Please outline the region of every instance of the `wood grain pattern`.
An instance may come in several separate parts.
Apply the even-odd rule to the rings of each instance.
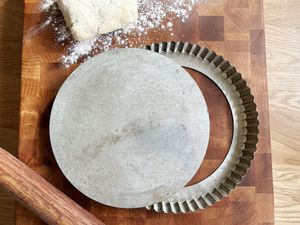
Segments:
[[[115,209],[98,204],[86,198],[79,193],[68,183],[60,172],[53,158],[48,137],[48,126],[49,113],[53,99],[57,90],[67,76],[74,68],[64,69],[59,63],[59,58],[65,49],[53,42],[53,36],[50,29],[46,29],[34,36],[28,36],[28,31],[40,22],[37,6],[38,1],[26,0],[25,5],[23,60],[22,76],[20,137],[19,150],[19,158],[52,183],[108,224],[242,224],[273,224],[273,204],[272,181],[267,100],[264,37],[262,9],[262,0],[245,1],[219,0],[212,1],[207,4],[200,4],[184,26],[180,21],[175,22],[177,29],[173,37],[169,34],[156,35],[155,32],[149,34],[145,40],[148,44],[154,41],[161,40],[168,41],[173,39],[193,42],[213,49],[224,56],[237,66],[238,70],[244,75],[256,98],[260,115],[261,127],[260,140],[254,162],[247,176],[234,193],[238,191],[250,198],[238,198],[239,195],[232,195],[210,208],[198,212],[185,215],[165,215],[147,211],[145,209],[131,210]],[[41,224],[40,220],[18,204],[17,209],[17,224]],[[265,185],[263,179],[267,181]],[[262,169],[261,164],[265,165]]]
[[[284,1],[278,0],[264,0],[264,10],[266,30],[266,44],[269,92],[271,132],[272,144],[272,154],[275,198],[275,221],[277,225],[294,224],[300,224],[300,199],[297,197],[299,192],[299,163],[294,160],[299,158],[300,143],[298,138],[300,134],[299,128],[299,114],[295,102],[300,98],[300,94],[298,89],[300,69],[294,62],[299,60],[299,42],[300,38],[299,23],[299,0]],[[18,129],[19,73],[21,54],[21,50],[23,14],[23,3],[19,0],[1,0],[0,5],[0,90],[1,91],[0,98],[0,145],[9,149],[14,153],[17,151],[17,136]],[[14,225],[14,201],[5,191],[0,189],[0,225]],[[220,4],[212,4],[202,6],[202,15],[223,15],[224,11],[224,7],[220,7]],[[248,40],[250,36],[246,33],[225,33],[225,39],[232,40]],[[240,195],[240,190],[236,189],[231,195],[236,195],[238,200],[244,196],[251,199],[254,197],[254,189],[247,189],[248,191]],[[263,23],[260,16],[251,16],[253,21],[252,28],[263,28]],[[293,103],[286,111],[286,102],[291,98]],[[251,174],[244,180],[244,184],[249,183],[253,173],[251,170]],[[292,43],[291,48],[287,48],[286,40],[291,40]],[[234,0],[231,4],[242,4],[240,0]],[[245,7],[249,6],[249,0],[243,1]],[[76,201],[82,201],[78,197]],[[286,89],[277,89],[286,87]],[[69,195],[72,194],[70,190]],[[221,211],[214,211],[217,213]]]
[[[15,196],[18,201],[28,208],[46,222],[52,225],[75,225],[79,224],[86,225],[105,225],[93,215],[85,210],[59,190],[33,171],[23,163],[10,154],[5,149],[0,148],[0,184],[8,191]]]
[[[256,160],[249,173],[252,177],[246,179],[246,185],[242,184],[243,190],[248,188],[255,189],[255,198],[250,201],[237,201],[230,196],[209,209],[186,215],[163,215],[141,209],[136,210],[116,209],[101,205],[84,197],[73,188],[65,179],[58,169],[52,155],[48,137],[48,122],[51,103],[58,88],[73,68],[66,70],[59,64],[59,55],[65,50],[49,39],[51,30],[47,29],[32,38],[26,38],[27,31],[39,22],[40,18],[36,11],[34,3],[30,0],[30,4],[25,4],[25,20],[24,24],[25,30],[22,77],[20,138],[19,157],[39,173],[70,196],[79,200],[82,205],[90,210],[107,224],[147,224],[207,224],[220,221],[217,215],[224,214],[226,219],[221,221],[232,224],[239,224],[243,221],[247,224],[273,223],[273,210],[266,212],[268,217],[258,217],[258,212],[263,207],[257,207],[256,198],[259,195],[266,198],[272,199],[272,182],[262,185],[264,179],[272,181],[271,170],[269,140],[263,136],[260,143],[264,148],[262,153],[258,151]],[[258,65],[250,63],[252,58],[259,56],[263,59],[264,55],[263,29],[250,29],[250,15],[262,16],[261,11],[257,11],[257,6],[261,7],[261,1],[252,2],[253,7],[242,5],[242,13],[239,4],[232,8],[228,1],[214,1],[214,7],[226,9],[223,15],[206,14],[202,15],[201,4],[198,8],[198,14],[193,15],[188,22],[189,29],[181,29],[183,25],[177,22],[179,32],[173,37],[165,33],[159,36],[165,40],[178,39],[185,35],[184,40],[198,43],[220,51],[217,51],[236,64],[240,71],[244,73],[261,104],[259,110],[263,114],[267,114],[266,99],[266,92],[260,92],[266,78],[264,60]],[[25,224],[30,222],[34,224],[42,223],[26,210],[18,205],[17,212],[17,224]],[[147,36],[147,44],[157,40],[157,36],[154,31]],[[247,33],[248,39],[239,40],[238,36],[240,32]],[[235,33],[235,39],[225,39],[226,35],[231,32]],[[240,15],[235,19],[225,13],[228,8],[232,14]],[[268,127],[267,117],[262,122],[263,126]],[[266,165],[262,170],[259,165],[262,163]],[[25,153],[25,146],[31,146]],[[222,135],[230,134],[230,130]],[[268,201],[268,205],[272,205],[272,201]],[[260,177],[262,171],[265,177]],[[221,140],[216,136],[214,140]],[[216,145],[223,146],[222,142]],[[240,217],[242,213],[246,218]],[[51,60],[49,63],[49,55]]]
[[[0,146],[10,150],[12,154],[17,155],[18,145],[19,108],[20,96],[20,82],[22,39],[23,15],[23,2],[19,0],[1,0],[0,3]],[[0,225],[10,225],[14,224],[15,218],[15,203],[12,197],[0,187]]]
[[[186,186],[194,184],[204,179],[214,172],[221,164],[226,156],[229,150],[232,138],[232,118],[230,108],[228,103],[225,97],[222,92],[210,79],[206,77],[202,74],[194,70],[186,68],[186,69],[190,74],[196,82],[200,88],[206,101],[208,109],[210,120],[210,139],[208,145],[207,152],[205,156],[204,160],[201,165],[197,172],[191,180]]]
[[[299,92],[300,81],[300,2],[296,0],[292,0],[283,2],[278,0],[265,0],[266,38],[267,42],[266,46],[267,50],[268,78],[270,113],[271,129],[274,185],[275,205],[275,215],[277,224],[300,224],[300,132],[300,90]]]

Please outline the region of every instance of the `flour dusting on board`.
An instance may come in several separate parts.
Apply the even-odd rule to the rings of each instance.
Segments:
[[[42,11],[49,10],[50,7],[51,9],[51,6],[57,1],[55,0],[43,0],[42,4],[41,4],[40,8]]]
[[[184,22],[188,19],[189,15],[193,8],[196,2],[205,2],[208,0],[163,0],[165,1],[157,0],[138,0],[139,10],[139,16],[138,20],[124,28],[107,34],[100,35],[94,39],[80,42],[73,40],[70,32],[65,23],[56,3],[56,0],[44,0],[39,8],[48,15],[48,19],[56,34],[56,41],[63,45],[69,42],[68,53],[62,57],[62,61],[67,67],[72,64],[77,63],[79,59],[88,59],[92,55],[99,52],[109,50],[115,48],[114,46],[123,47],[139,47],[144,45],[146,34],[155,28],[156,31],[166,31],[173,37],[174,19],[176,18]],[[135,43],[129,42],[129,36],[134,34]]]

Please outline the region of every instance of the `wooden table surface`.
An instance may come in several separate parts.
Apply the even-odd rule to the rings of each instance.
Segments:
[[[275,216],[277,224],[300,224],[300,125],[300,28],[300,0],[290,0],[286,1],[278,0],[265,0],[265,24],[268,74],[269,97],[272,149],[274,191],[275,197]]]
[[[273,164],[275,192],[275,216],[277,224],[299,223],[299,199],[298,195],[299,187],[299,146],[300,148],[299,137],[300,133],[299,126],[299,104],[300,98],[298,87],[300,83],[299,68],[299,37],[300,33],[299,28],[299,2],[295,0],[284,3],[278,0],[266,0],[265,5],[266,38],[270,102],[270,111],[273,154]],[[0,4],[0,99],[0,142],[1,146],[16,152],[17,144],[19,88],[20,68],[20,60],[22,29],[22,20],[23,10],[21,0],[2,0]],[[0,224],[14,224],[14,202],[7,196],[5,192],[0,191]],[[289,44],[286,46],[286,38],[289,38]]]

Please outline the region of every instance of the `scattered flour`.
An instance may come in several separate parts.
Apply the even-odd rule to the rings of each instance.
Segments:
[[[79,57],[84,55],[88,55],[92,50],[94,45],[97,40],[97,38],[93,38],[95,39],[89,40],[78,42],[72,46],[72,51],[69,52],[69,55],[65,56],[64,54],[63,58],[63,61],[70,64],[76,63]]]
[[[144,43],[145,35],[153,29],[157,31],[163,31],[167,30],[172,37],[174,35],[173,30],[174,25],[173,22],[175,18],[179,19],[183,22],[185,22],[193,8],[196,2],[204,2],[208,0],[163,0],[165,1],[157,0],[138,0],[139,8],[139,16],[138,20],[124,28],[110,33],[101,35],[91,40],[79,42],[73,40],[70,32],[65,24],[64,19],[59,10],[55,0],[44,0],[39,8],[47,15],[48,19],[56,34],[56,41],[64,45],[68,42],[68,53],[62,57],[62,61],[67,67],[72,64],[76,63],[81,59],[87,59],[95,53],[108,50],[114,48],[113,46],[124,47],[128,47],[137,46],[137,42],[141,47]],[[132,43],[128,40],[130,35],[134,37],[136,43]]]
[[[42,5],[41,3],[40,8],[42,11],[49,10],[50,7],[51,9],[51,6],[57,1],[55,0],[43,0]]]

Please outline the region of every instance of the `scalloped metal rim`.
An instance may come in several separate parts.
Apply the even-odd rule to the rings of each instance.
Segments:
[[[254,158],[254,154],[258,140],[258,113],[254,102],[254,98],[249,88],[239,72],[237,72],[235,67],[231,66],[229,62],[225,60],[214,52],[195,44],[179,42],[160,42],[145,46],[145,49],[153,51],[172,59],[182,66],[190,68],[202,73],[215,82],[215,83],[222,91],[227,99],[231,109],[233,121],[233,135],[231,145],[227,155],[219,168],[208,177],[200,182],[184,188],[177,193],[166,200],[147,207],[147,209],[158,212],[173,213],[185,213],[191,211],[195,211],[199,209],[203,209],[213,204],[229,194],[241,180],[250,166],[250,162]]]

